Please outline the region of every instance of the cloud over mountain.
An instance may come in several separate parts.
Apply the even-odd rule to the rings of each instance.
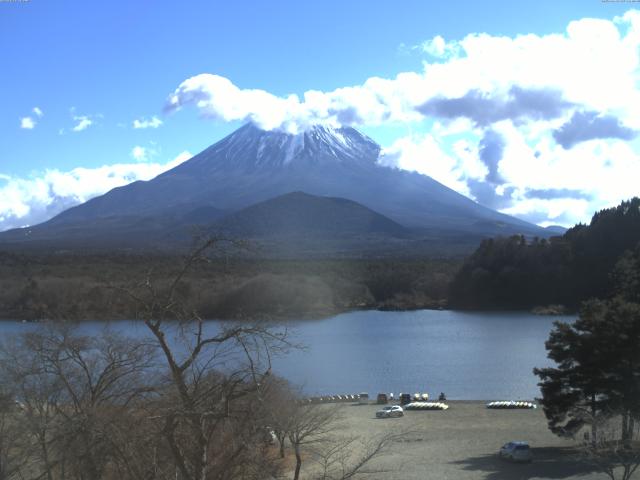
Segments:
[[[326,124],[337,127],[342,126],[354,126],[366,124],[379,124],[386,121],[403,121],[417,118],[416,114],[407,106],[400,89],[418,75],[412,74],[400,75],[393,81],[376,78],[370,78],[362,86],[341,88],[328,93],[312,90],[305,92],[302,99],[294,94],[282,98],[260,89],[241,89],[225,77],[211,74],[201,74],[190,78],[181,83],[174,93],[170,95],[165,105],[165,112],[171,112],[188,105],[195,105],[204,117],[219,119],[225,121],[250,121],[264,130],[279,130],[291,133],[297,133],[317,124]]]
[[[527,34],[506,36],[472,33],[461,38],[447,40],[438,35],[408,49],[411,55],[422,54],[422,66],[413,72],[403,72],[389,78],[371,77],[358,83],[324,91],[314,89],[281,95],[258,88],[260,84],[238,85],[221,75],[205,73],[185,79],[168,95],[164,107],[167,113],[191,107],[204,117],[237,122],[249,121],[263,129],[297,133],[317,124],[360,127],[391,126],[395,136],[385,146],[379,162],[430,175],[438,181],[482,203],[542,224],[583,221],[595,210],[639,193],[634,179],[640,176],[640,153],[635,138],[640,129],[640,11],[631,10],[622,16],[607,20],[585,18],[571,22],[563,31],[544,35]],[[77,178],[76,193],[60,192],[60,179],[48,171],[37,178],[4,177],[0,182],[0,228],[36,222],[70,202],[74,204],[93,195],[92,176],[69,172],[59,173],[64,177]],[[115,181],[100,180],[95,195],[114,185],[144,177],[152,147],[138,146],[129,155],[143,163],[132,163],[138,173],[129,175],[113,171]],[[18,133],[31,136],[40,133],[40,107],[17,112],[13,121]],[[87,115],[71,110],[72,123],[64,130],[80,132],[101,122],[99,113]],[[134,129],[154,129],[163,125],[160,117],[139,117],[128,124]],[[138,137],[148,132],[135,131],[137,138],[127,145],[146,145]],[[42,104],[50,120],[52,108]]]
[[[546,35],[525,34],[511,37],[476,33],[449,42],[439,35],[407,50],[426,54],[421,72],[403,72],[392,78],[371,77],[360,84],[327,91],[310,90],[303,93],[280,96],[260,89],[239,87],[220,75],[202,74],[184,80],[168,98],[164,109],[169,112],[192,105],[204,116],[229,121],[249,121],[264,129],[298,132],[318,123],[339,126],[409,125],[427,125],[432,131],[407,134],[386,147],[381,162],[425,173],[464,194],[507,213],[537,218],[547,211],[546,223],[585,221],[593,210],[615,204],[638,191],[630,185],[628,169],[639,171],[640,153],[626,143],[640,131],[640,54],[640,11],[631,10],[611,20],[585,18],[568,23],[565,31]]]
[[[263,129],[295,132],[318,123],[327,123],[336,126],[353,126],[379,124],[384,122],[420,120],[429,117],[453,118],[466,116],[482,127],[503,120],[522,122],[556,119],[572,108],[590,109],[601,113],[616,109],[629,113],[638,109],[632,100],[640,101],[640,94],[635,86],[635,80],[639,72],[637,49],[640,44],[640,12],[630,11],[613,21],[586,19],[571,22],[564,33],[539,36],[531,34],[512,37],[499,37],[486,34],[471,34],[459,41],[446,42],[440,36],[424,43],[425,48],[430,54],[430,61],[425,61],[423,71],[402,73],[391,79],[372,77],[361,84],[325,92],[310,89],[301,96],[295,94],[278,96],[264,90],[238,87],[225,77],[211,74],[200,74],[185,80],[169,97],[165,107],[168,112],[188,105],[195,105],[203,115],[228,121],[251,121]]]
[[[130,163],[116,164],[94,168],[76,168],[69,171],[49,170],[30,178],[18,178],[0,174],[0,231],[39,223],[45,221],[66,209],[84,202],[96,196],[103,194],[112,189],[139,180],[148,180],[188,160],[192,155],[186,151],[166,163]]]

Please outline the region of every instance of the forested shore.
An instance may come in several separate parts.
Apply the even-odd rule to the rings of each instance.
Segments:
[[[546,239],[527,239],[521,236],[485,240],[473,254],[467,258],[452,283],[449,294],[449,303],[453,308],[476,309],[504,309],[527,310],[542,306],[559,305],[570,311],[577,311],[582,303],[591,298],[610,298],[614,293],[616,283],[622,278],[635,283],[635,288],[640,292],[640,198],[634,198],[613,208],[602,210],[594,215],[589,225],[579,224],[569,230],[562,236]]]
[[[358,309],[392,309],[445,308],[450,283],[461,263],[461,259],[402,259],[253,260],[231,257],[214,257],[194,265],[187,274],[177,294],[204,318],[239,319],[259,319],[316,318]],[[1,253],[0,258],[0,319],[37,320],[52,318],[78,320],[136,319],[136,306],[126,294],[126,290],[149,280],[164,289],[183,263],[183,256],[169,256],[111,254],[107,255],[54,254],[44,255]]]
[[[484,240],[475,252],[466,258],[357,258],[291,260],[250,258],[223,252],[194,265],[185,278],[178,295],[205,318],[236,319],[257,319],[318,318],[358,309],[404,310],[431,308],[490,310],[531,310],[542,313],[578,312],[582,302],[591,298],[610,298],[617,279],[624,277],[640,286],[640,198],[635,198],[616,207],[597,212],[589,225],[578,224],[563,235],[548,240],[515,236]],[[125,293],[140,282],[152,281],[164,288],[183,262],[181,255],[107,253],[103,254],[56,253],[46,254],[0,252],[0,319],[18,319],[35,320],[51,318],[76,320],[133,319],[137,310]]]

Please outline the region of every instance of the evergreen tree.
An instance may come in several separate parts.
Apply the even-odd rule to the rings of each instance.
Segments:
[[[620,416],[622,441],[631,440],[635,420],[640,418],[640,321],[640,305],[630,302],[619,296],[610,301],[592,300],[584,304],[578,320],[572,324],[557,322],[546,344],[549,358],[557,362],[557,367],[534,369],[534,373],[539,376],[542,396],[541,402],[551,430],[558,435],[574,434],[587,423],[592,427],[592,441],[596,442],[597,434],[596,427],[600,417]]]
[[[590,298],[610,298],[616,294],[615,284],[617,279],[610,273],[618,263],[620,270],[635,271],[635,280],[631,279],[627,289],[635,289],[636,295],[632,300],[640,303],[640,252],[635,255],[626,252],[640,249],[640,198],[636,197],[615,207],[597,212],[588,226],[578,225],[570,229],[561,237],[553,237],[549,240],[527,239],[521,236],[485,240],[471,256],[467,258],[452,283],[450,291],[450,305],[459,308],[484,308],[527,309],[554,304],[561,304],[577,310],[582,302]]]

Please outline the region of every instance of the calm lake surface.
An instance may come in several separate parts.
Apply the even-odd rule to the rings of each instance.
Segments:
[[[550,365],[543,345],[555,320],[573,322],[574,316],[538,316],[521,312],[501,312],[497,313],[422,310],[407,312],[362,311],[347,313],[321,320],[294,321],[286,324],[295,342],[307,345],[307,350],[293,352],[274,360],[274,372],[301,386],[308,395],[368,392],[371,396],[381,392],[428,392],[433,398],[443,391],[450,399],[532,399],[540,395],[532,368]],[[3,337],[8,334],[38,328],[38,324],[25,324],[17,322],[0,322],[0,333]],[[132,322],[113,322],[112,327],[133,336],[146,335],[145,326]],[[106,326],[105,322],[88,322],[81,326],[84,333],[98,332]],[[220,323],[211,321],[211,328]]]

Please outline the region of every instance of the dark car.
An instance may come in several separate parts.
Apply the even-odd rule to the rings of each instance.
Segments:
[[[525,462],[529,463],[533,460],[532,453],[530,447],[527,442],[517,441],[513,441],[515,442],[510,442],[502,446],[498,454],[501,458],[509,460],[516,462]]]

